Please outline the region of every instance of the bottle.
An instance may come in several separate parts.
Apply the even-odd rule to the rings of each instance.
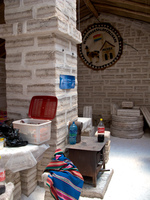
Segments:
[[[0,157],[0,195],[4,193],[5,193],[5,170],[3,162],[1,156]]]
[[[104,134],[105,132],[105,127],[103,121],[102,117],[101,119],[100,117],[100,121],[98,125],[98,134]]]
[[[76,144],[77,131],[78,129],[74,121],[71,126],[70,124],[69,135],[69,143],[72,144]]]

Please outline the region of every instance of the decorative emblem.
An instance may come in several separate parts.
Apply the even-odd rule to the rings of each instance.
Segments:
[[[123,44],[123,40],[120,34],[111,24],[107,23],[100,23],[98,24],[94,24],[90,26],[83,32],[82,37],[82,43],[78,45],[78,51],[79,55],[84,63],[85,64],[92,69],[97,70],[104,69],[113,65],[117,62],[120,57],[122,53]]]

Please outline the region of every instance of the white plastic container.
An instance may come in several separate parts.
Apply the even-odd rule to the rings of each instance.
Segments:
[[[29,119],[21,119],[23,120],[18,120],[13,122],[13,126],[15,129],[19,129],[19,133],[22,138],[24,141],[28,141],[28,143],[33,144],[40,144],[45,142],[49,140],[50,140],[51,136],[51,121],[49,120],[30,119]]]
[[[53,96],[36,96],[32,97],[29,109],[29,114],[28,114],[30,118],[28,119],[24,119],[18,120],[13,122],[13,128],[18,129],[19,129],[20,136],[22,137],[24,141],[28,141],[29,144],[41,144],[45,142],[50,140],[51,136],[51,120],[55,117],[56,113],[57,105],[57,98]]]

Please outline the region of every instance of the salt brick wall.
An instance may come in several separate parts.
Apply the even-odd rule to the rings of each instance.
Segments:
[[[84,65],[80,58],[78,58],[78,112],[79,116],[83,116],[83,106],[92,106],[93,112],[93,117],[97,118],[101,115],[108,126],[111,119],[111,112],[110,107],[111,103],[117,103],[120,105],[122,101],[128,100],[134,102],[134,105],[139,106],[144,105],[150,108],[150,24],[142,22],[119,17],[113,15],[105,14],[101,14],[99,18],[100,22],[108,22],[118,30],[123,38],[123,42],[129,44],[131,46],[125,45],[123,47],[123,53],[120,59],[116,63],[116,64],[104,70],[95,71],[91,69]],[[98,22],[94,17],[85,21],[80,24],[81,32],[88,27],[87,26]],[[135,49],[132,48],[132,45]],[[138,51],[134,50],[137,49]]]
[[[7,77],[6,81],[7,101],[7,105],[8,117],[15,119],[27,118],[28,110],[31,98],[36,95],[50,95],[58,97],[58,104],[56,116],[52,121],[50,148],[46,152],[42,160],[38,164],[38,170],[37,175],[39,183],[41,180],[41,175],[46,166],[50,161],[56,148],[62,148],[64,151],[67,140],[68,133],[67,126],[67,121],[77,119],[78,115],[77,78],[77,49],[76,44],[81,42],[81,33],[76,28],[76,0],[68,1],[70,0],[43,0],[21,0],[5,0],[5,18],[6,24],[0,26],[0,37],[5,38],[6,42],[5,46],[7,55],[6,58],[6,69]],[[75,75],[76,81],[76,85],[74,89],[68,90],[61,90],[59,87],[59,78],[60,74]]]
[[[0,70],[1,68],[0,73],[0,110],[6,111],[6,106],[7,108],[6,101],[6,76],[5,63],[5,59],[1,58],[0,59]]]

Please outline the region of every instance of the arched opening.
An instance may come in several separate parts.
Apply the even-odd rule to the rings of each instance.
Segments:
[[[0,81],[1,79],[0,88],[0,119],[1,117],[0,123],[3,122],[4,118],[5,115],[6,117],[5,111],[7,110],[6,105],[6,75],[5,60],[6,56],[5,43],[5,39],[1,38],[0,39]],[[0,24],[5,24],[4,9],[5,5],[4,7],[4,0],[0,0]],[[3,115],[4,113],[4,117]]]
[[[4,0],[0,0],[0,24],[5,24],[4,9],[5,5],[4,7]],[[5,60],[6,56],[5,45],[5,40],[1,38],[0,39],[0,58],[4,58]]]
[[[1,58],[5,59],[6,57],[5,43],[5,39],[0,38],[0,58]]]

